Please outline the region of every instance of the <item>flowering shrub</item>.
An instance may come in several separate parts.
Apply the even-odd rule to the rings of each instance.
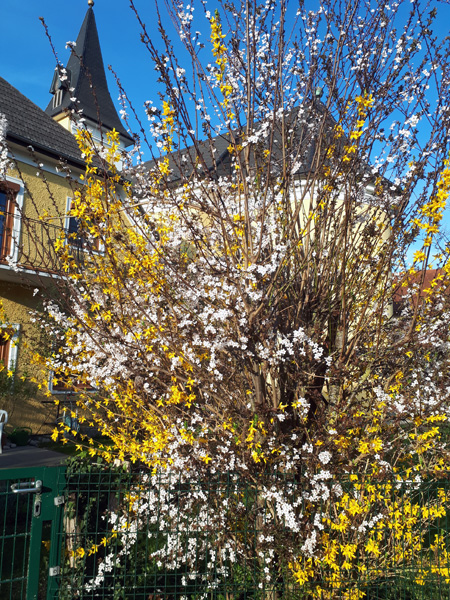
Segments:
[[[310,506],[297,482],[285,476],[273,474],[256,487],[236,474],[217,476],[206,482],[196,482],[188,477],[173,477],[166,471],[154,476],[97,465],[85,466],[69,473],[69,515],[76,525],[67,537],[70,553],[63,575],[61,588],[73,596],[87,597],[100,592],[126,598],[131,593],[144,598],[151,594],[172,598],[234,595],[258,598],[275,595],[282,597],[335,598],[392,597],[427,598],[448,591],[448,542],[443,518],[448,510],[448,480],[434,485],[390,479],[372,481],[368,478],[336,479],[327,486],[340,487],[340,501],[336,503],[324,500],[314,513],[317,541],[303,543],[297,514],[307,513]],[[300,556],[294,563],[288,561],[292,555]]]
[[[352,582],[362,572],[370,578],[413,561],[427,546],[430,558],[416,578],[418,586],[432,573],[446,579],[448,574],[435,558],[447,548],[447,536],[440,533],[434,543],[424,537],[424,522],[444,517],[448,500],[440,494],[427,508],[416,494],[416,484],[447,474],[449,462],[446,428],[449,417],[448,346],[450,263],[439,232],[449,192],[448,147],[449,45],[431,36],[435,12],[426,15],[417,5],[375,3],[370,13],[359,5],[323,2],[315,12],[267,3],[257,8],[247,3],[205,16],[210,38],[195,47],[193,7],[172,6],[170,13],[192,65],[193,80],[174,51],[161,23],[163,53],[153,42],[142,23],[142,38],[155,62],[163,89],[162,109],[147,103],[153,161],[142,163],[142,146],[136,145],[134,166],[122,175],[118,171],[118,133],[109,132],[107,147],[99,151],[82,129],[77,136],[87,164],[85,182],[77,186],[71,211],[88,239],[100,241],[101,253],[87,245],[82,266],[63,237],[56,245],[65,277],[55,281],[59,293],[47,301],[43,327],[58,340],[52,357],[35,356],[60,382],[92,389],[79,393],[80,422],[96,428],[113,443],[97,448],[82,429],[78,441],[108,461],[125,459],[149,468],[149,490],[122,521],[120,509],[111,525],[118,535],[140,530],[141,518],[152,518],[154,478],[176,477],[188,481],[214,482],[221,473],[236,473],[256,491],[255,522],[261,534],[254,551],[264,581],[321,582],[314,595],[362,598]],[[226,578],[228,564],[239,564],[247,548],[230,524],[251,510],[236,491],[231,498],[194,492],[182,497],[175,516],[170,491],[159,502],[158,524],[166,532],[174,521],[187,540],[186,552],[175,551],[169,532],[164,549],[152,554],[156,561],[196,577],[185,524],[194,513],[198,519],[200,552],[207,569]],[[434,266],[438,274],[428,289],[393,314],[393,297],[409,276]],[[202,547],[202,526],[218,535],[214,559]],[[344,477],[355,480],[350,492],[337,482]],[[274,471],[294,482],[281,487]],[[387,478],[393,482],[379,491],[376,483]]]

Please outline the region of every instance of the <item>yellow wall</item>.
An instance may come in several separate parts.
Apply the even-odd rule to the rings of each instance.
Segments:
[[[37,176],[38,167],[18,162],[18,168],[13,169],[7,174],[22,181],[25,188],[23,211],[26,219],[31,219],[28,227],[22,222],[20,244],[26,251],[27,261],[42,269],[51,268],[52,262],[51,242],[47,238],[58,235],[63,226],[68,197],[72,196],[72,191],[64,172],[60,175],[48,172],[43,175]],[[19,274],[10,269],[0,269],[0,296],[8,321],[12,324],[19,324],[20,328],[15,380],[19,381],[22,376],[34,377],[39,373],[37,367],[32,365],[31,355],[39,337],[37,329],[30,321],[30,311],[38,307],[40,294],[33,296],[33,292],[36,287],[51,283],[51,279],[47,277],[32,280],[32,274]],[[49,433],[53,426],[45,424],[54,422],[56,414],[56,406],[42,402],[47,399],[42,391],[38,391],[35,397],[16,398],[14,393],[0,400],[0,408],[6,409],[9,414],[8,430],[21,426],[31,427],[34,433]],[[41,242],[46,245],[47,250],[42,252]],[[51,227],[46,229],[41,223],[47,223]],[[19,255],[19,263],[23,260],[23,256]]]
[[[24,210],[27,217],[36,218],[43,215],[46,211],[53,216],[66,209],[66,201],[67,197],[72,195],[71,187],[65,177],[65,173],[57,174],[45,171],[41,176],[37,177],[37,166],[18,162],[18,169],[12,169],[9,174],[23,181],[30,194],[26,193],[24,201]]]
[[[31,356],[38,341],[36,329],[30,321],[30,311],[38,306],[38,298],[33,296],[33,289],[25,285],[0,281],[0,297],[7,317],[11,324],[20,324],[17,359],[13,385],[17,389],[12,388],[12,393],[0,399],[0,409],[7,409],[9,417],[8,429],[13,429],[20,426],[32,427],[33,433],[48,433],[52,428],[44,423],[55,421],[56,409],[52,404],[42,402],[48,399],[39,389],[35,397],[25,397],[17,392],[18,385],[21,385],[21,378],[26,377],[28,381],[39,375],[38,368],[32,364]]]
[[[55,121],[56,121],[62,126],[70,132],[72,132],[72,116],[65,113],[61,113],[57,115],[53,117]]]

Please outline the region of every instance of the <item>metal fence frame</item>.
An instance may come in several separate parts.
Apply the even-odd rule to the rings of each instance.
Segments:
[[[57,579],[61,558],[64,505],[65,475],[65,467],[30,467],[0,470],[0,599],[5,600],[52,600],[58,598],[59,583]],[[44,562],[43,542],[47,544],[47,554]],[[47,588],[44,597],[42,588]]]

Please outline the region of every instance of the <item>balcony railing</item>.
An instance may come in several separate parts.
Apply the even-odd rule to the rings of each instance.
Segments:
[[[70,258],[77,264],[84,263],[90,246],[82,237],[67,241],[67,232],[63,227],[38,219],[30,218],[24,215],[4,212],[0,212],[0,263],[23,269],[44,273],[58,273],[64,271],[66,263],[61,257],[61,253],[56,250],[58,241],[65,238]]]

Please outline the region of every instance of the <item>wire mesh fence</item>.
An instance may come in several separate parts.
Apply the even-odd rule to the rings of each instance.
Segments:
[[[0,536],[0,597],[6,599],[25,598],[28,568],[28,560],[30,540],[30,528],[33,505],[30,497],[8,494],[10,486],[16,481],[12,478],[0,482],[0,523],[1,527]]]
[[[147,600],[208,598],[273,599],[409,599],[450,598],[449,525],[450,484],[446,479],[421,482],[405,479],[384,481],[360,478],[326,482],[322,498],[313,502],[299,479],[273,475],[255,485],[234,474],[216,475],[206,482],[195,482],[167,475],[92,467],[89,471],[68,473],[63,533],[60,542],[64,549],[59,594],[61,599],[116,598]],[[334,496],[330,491],[333,486],[340,488]],[[315,530],[315,542],[307,551]]]

